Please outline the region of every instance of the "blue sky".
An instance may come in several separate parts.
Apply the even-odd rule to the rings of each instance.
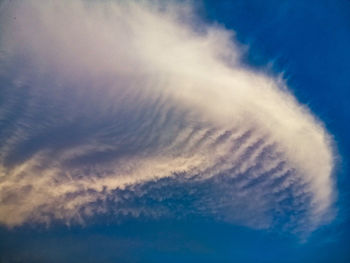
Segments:
[[[314,239],[306,244],[304,249],[300,254],[301,258],[295,261],[302,262],[348,262],[350,255],[348,251],[349,237],[349,186],[348,157],[350,153],[349,126],[350,107],[349,103],[350,91],[348,81],[350,74],[350,53],[349,49],[350,39],[350,1],[222,1],[218,2],[206,1],[205,5],[208,19],[217,21],[224,24],[228,28],[234,28],[240,41],[250,47],[246,60],[249,64],[259,68],[272,61],[275,72],[283,71],[290,87],[301,102],[307,104],[318,117],[323,121],[334,137],[340,158],[337,171],[335,175],[339,192],[339,214],[336,222],[316,233]],[[284,248],[294,250],[289,245],[285,243]]]
[[[333,138],[337,155],[336,166],[332,175],[338,197],[333,205],[337,215],[331,221],[319,226],[304,238],[288,230],[283,230],[292,216],[304,219],[304,205],[290,206],[289,201],[300,201],[293,195],[287,198],[285,217],[280,217],[273,212],[273,224],[269,227],[253,226],[258,223],[265,224],[265,213],[271,210],[253,213],[248,209],[236,210],[243,205],[250,207],[251,203],[242,199],[237,204],[222,208],[230,213],[242,214],[242,218],[230,216],[209,204],[219,202],[227,197],[238,198],[218,182],[221,178],[206,181],[198,185],[189,181],[177,181],[186,171],[178,170],[175,179],[162,178],[140,185],[113,189],[111,194],[125,201],[116,204],[122,205],[126,212],[111,211],[88,218],[82,223],[69,223],[56,216],[48,224],[32,215],[16,226],[16,221],[1,219],[0,238],[0,262],[208,262],[308,262],[319,263],[333,262],[342,263],[350,262],[349,246],[350,242],[350,182],[349,173],[350,139],[350,80],[350,1],[345,0],[321,1],[270,1],[248,0],[213,1],[209,0],[198,3],[195,8],[203,24],[218,24],[228,30],[234,30],[236,42],[247,48],[239,62],[242,68],[276,78],[282,72],[288,88],[302,105],[307,105]],[[6,169],[13,169],[11,165],[18,166],[41,149],[55,150],[47,158],[58,157],[66,146],[84,143],[97,131],[108,130],[103,136],[109,142],[110,137],[130,134],[146,140],[146,135],[137,133],[137,123],[152,111],[141,98],[139,103],[145,106],[145,113],[133,119],[135,110],[130,109],[127,102],[116,110],[123,111],[116,125],[123,126],[119,131],[103,123],[112,121],[104,112],[90,112],[89,105],[109,104],[109,100],[99,99],[102,93],[98,91],[77,107],[66,102],[66,93],[31,93],[30,88],[27,94],[34,94],[35,99],[49,98],[29,115],[34,135],[30,134],[11,151],[2,163]],[[96,163],[96,167],[80,171],[86,178],[100,164],[101,159],[116,160],[121,157],[137,156],[140,151],[156,151],[158,145],[151,142],[134,147],[129,141],[134,142],[134,137],[127,137],[126,141],[118,141],[121,150],[112,149],[89,152],[62,165],[61,169],[80,167],[85,163]],[[43,79],[39,73],[32,78],[31,73],[27,85],[49,86],[51,82],[61,82],[55,69]],[[0,94],[3,100],[15,98],[20,101],[28,95],[16,90],[14,96],[6,81],[13,77],[12,73],[1,78],[3,89]],[[6,141],[14,130],[17,113],[12,107],[11,116],[3,122],[4,132],[0,134],[1,138]],[[44,127],[55,118],[66,118],[71,113],[72,122],[36,133],[36,127]],[[166,124],[178,123],[182,128],[189,124],[182,116],[182,111],[168,110],[166,116],[172,116]],[[76,75],[90,72],[91,66],[77,70],[73,61],[69,73],[58,71],[69,79],[71,71]],[[115,199],[109,198],[95,201],[92,211],[98,211],[99,202],[106,201],[108,208],[115,206]],[[86,93],[72,90],[69,95],[73,102],[80,100]],[[45,113],[63,105],[69,105],[51,118]],[[89,79],[79,79],[79,84],[73,76],[70,85],[90,85]],[[148,216],[148,209],[158,211],[162,216]],[[47,52],[42,54],[48,61],[58,60],[56,55],[46,57]],[[136,217],[130,216],[136,208],[142,211]],[[76,113],[81,123],[75,123],[72,111]],[[26,71],[26,62],[22,64],[17,61],[22,71]],[[220,41],[215,38],[214,44],[222,48]],[[186,194],[194,189],[199,193],[192,195]],[[13,223],[15,227],[11,229],[6,226]],[[309,151],[316,156],[317,149]],[[128,81],[121,77],[118,82]],[[94,118],[100,122],[89,122]],[[101,189],[102,195],[108,190]],[[82,194],[78,191],[71,196]],[[303,200],[308,203],[308,195]],[[50,193],[49,185],[45,185]],[[96,83],[101,83],[98,77]],[[45,165],[50,162],[45,159]],[[50,216],[51,210],[46,211]]]

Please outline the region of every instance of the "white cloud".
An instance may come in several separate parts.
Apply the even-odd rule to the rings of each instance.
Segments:
[[[284,224],[298,227],[304,221],[302,228],[313,229],[323,222],[329,214],[334,197],[332,174],[334,163],[329,136],[320,122],[315,119],[306,107],[300,105],[288,91],[283,80],[244,67],[239,60],[242,51],[232,39],[233,33],[214,25],[193,25],[194,17],[189,6],[172,3],[159,7],[155,2],[85,1],[39,1],[29,0],[3,3],[1,10],[2,37],[1,80],[9,84],[2,92],[6,99],[0,109],[1,132],[0,177],[0,222],[11,227],[28,222],[49,222],[53,219],[60,219],[68,223],[98,213],[106,213],[109,208],[105,200],[114,199],[116,211],[142,211],[156,216],[163,203],[159,201],[159,208],[132,207],[120,200],[120,190],[129,189],[134,198],[150,195],[159,200],[164,200],[150,192],[154,186],[140,190],[147,183],[156,183],[168,177],[172,184],[182,182],[201,192],[201,199],[188,209],[210,214],[231,222],[256,227],[269,227],[275,224],[280,214],[287,218]],[[213,191],[203,195],[203,182],[216,187]]]

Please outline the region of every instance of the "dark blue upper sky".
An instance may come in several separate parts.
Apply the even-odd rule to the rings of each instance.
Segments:
[[[216,21],[228,28],[236,30],[236,37],[240,42],[249,46],[249,51],[245,58],[250,65],[260,68],[271,62],[274,73],[283,72],[289,87],[301,102],[307,105],[324,123],[334,137],[340,158],[335,175],[339,192],[339,215],[334,224],[326,227],[314,235],[313,239],[306,244],[303,252],[297,254],[288,243],[279,243],[289,254],[288,258],[293,262],[350,262],[350,226],[349,213],[350,201],[349,197],[350,183],[348,168],[350,152],[350,47],[350,1],[345,0],[333,1],[258,1],[232,1],[223,1],[205,1],[205,10],[207,19]],[[293,260],[295,256],[301,258]]]
[[[322,121],[333,136],[339,156],[338,166],[335,172],[338,192],[338,215],[332,223],[321,228],[314,233],[304,242],[291,235],[249,229],[218,222],[213,219],[193,216],[185,219],[164,218],[156,220],[144,219],[132,220],[128,219],[117,225],[112,219],[106,226],[106,219],[96,219],[96,223],[86,226],[65,227],[59,224],[49,228],[28,225],[12,230],[0,228],[0,254],[4,255],[2,262],[235,262],[279,262],[345,263],[350,262],[350,181],[349,173],[350,133],[350,0],[321,0],[317,1],[283,0],[205,0],[199,7],[200,14],[205,21],[218,23],[228,29],[233,29],[239,42],[249,47],[243,60],[247,65],[265,71],[268,64],[271,75],[283,72],[289,87],[301,103],[306,104]]]

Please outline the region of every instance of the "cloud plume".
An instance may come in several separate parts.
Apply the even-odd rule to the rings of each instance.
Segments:
[[[242,48],[233,41],[234,33],[216,26],[198,22],[190,6],[173,2],[167,4],[148,1],[55,1],[28,0],[4,2],[1,6],[0,71],[0,223],[11,227],[30,222],[49,223],[56,219],[66,223],[87,222],[96,215],[111,214],[116,218],[120,216],[183,216],[197,214],[256,228],[282,227],[288,230],[302,229],[313,230],[329,218],[334,198],[332,175],[334,160],[329,136],[319,121],[289,93],[283,80],[251,69],[240,62]]]

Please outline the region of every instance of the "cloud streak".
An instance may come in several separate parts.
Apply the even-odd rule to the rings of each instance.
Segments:
[[[199,23],[188,5],[172,3],[164,5],[154,2],[134,1],[126,3],[118,1],[6,1],[1,7],[1,59],[0,149],[0,222],[10,227],[29,222],[49,223],[53,220],[87,223],[90,217],[102,214],[137,216],[183,216],[194,213],[256,228],[279,227],[294,231],[311,231],[330,218],[334,196],[332,177],[334,162],[330,138],[320,122],[289,93],[283,80],[250,69],[241,64],[240,57],[243,51],[233,40],[233,33],[216,26]]]

